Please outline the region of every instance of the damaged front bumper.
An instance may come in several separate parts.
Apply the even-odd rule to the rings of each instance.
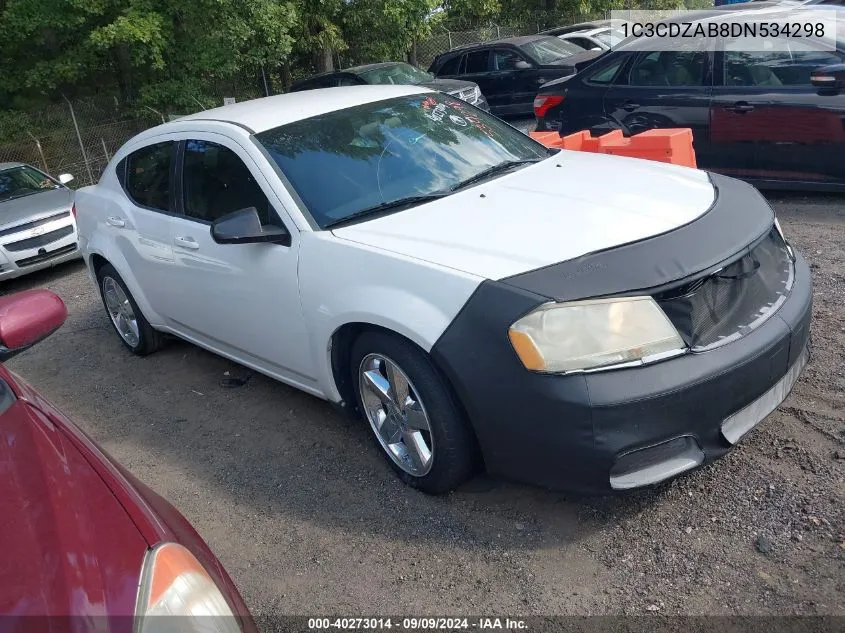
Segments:
[[[510,279],[483,283],[433,349],[432,357],[452,383],[475,429],[487,470],[493,475],[543,486],[586,493],[607,493],[653,485],[721,457],[788,395],[808,360],[813,287],[809,267],[796,253],[787,284],[779,277],[771,287],[781,288],[775,307],[762,322],[749,325],[747,320],[727,319],[742,328],[742,335],[722,345],[692,346],[690,353],[645,366],[566,375],[540,374],[525,370],[503,335],[510,323],[550,298],[561,301],[622,292],[620,277],[644,281],[626,288],[656,287],[677,278],[655,253],[661,244],[671,244],[672,268],[687,275],[697,269],[740,278],[749,267],[733,270],[706,259],[707,251],[698,240],[712,236],[718,255],[746,253],[772,230],[773,216],[764,201],[751,201],[765,206],[757,214],[747,206],[736,205],[733,212],[747,215],[732,226],[744,226],[744,231],[731,238],[724,235],[727,226],[708,214],[678,232],[591,256]],[[566,266],[582,269],[588,264],[592,279],[566,274]],[[741,194],[746,186],[722,180],[722,195],[736,187]],[[723,195],[719,203],[735,205],[738,200]],[[692,245],[684,250],[684,238]],[[726,214],[724,206],[715,213]]]

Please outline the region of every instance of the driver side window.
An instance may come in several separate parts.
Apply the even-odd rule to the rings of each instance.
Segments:
[[[506,71],[516,70],[516,63],[520,61],[524,61],[522,57],[513,51],[505,49],[498,49],[493,52],[493,70]]]
[[[262,225],[283,226],[275,211],[243,161],[229,148],[213,142],[201,140],[186,140],[183,163],[183,180],[184,212],[186,216],[208,222],[212,222],[232,212],[252,207],[257,210]]]

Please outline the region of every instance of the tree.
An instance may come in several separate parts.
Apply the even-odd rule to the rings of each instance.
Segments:
[[[274,67],[289,56],[293,43],[291,28],[297,23],[295,5],[285,0],[102,0],[8,0],[0,9],[0,36],[3,42],[3,54],[0,60],[0,97],[11,104],[22,99],[55,99],[64,94],[71,97],[115,92],[126,102],[138,101],[147,105],[182,107],[220,99],[214,92],[215,83],[245,76],[256,77],[256,69],[263,65]]]
[[[349,56],[352,62],[363,62],[397,60],[404,60],[413,47],[415,42],[425,37],[430,31],[428,18],[437,4],[437,0],[351,0],[345,7],[343,18],[343,31],[349,47]]]

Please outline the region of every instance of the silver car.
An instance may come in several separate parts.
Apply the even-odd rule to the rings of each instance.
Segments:
[[[0,163],[0,280],[13,278],[80,257],[77,234],[74,201],[74,192],[65,185],[74,178],[69,174],[62,174],[56,179],[27,164],[12,162]]]

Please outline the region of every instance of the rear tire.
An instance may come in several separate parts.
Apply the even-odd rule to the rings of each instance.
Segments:
[[[412,343],[396,335],[379,332],[363,332],[352,346],[350,368],[358,409],[373,431],[373,437],[392,468],[404,483],[430,494],[440,494],[453,489],[468,479],[474,472],[476,451],[475,438],[466,419],[447,385],[427,355]]]
[[[102,301],[111,322],[121,341],[130,351],[139,356],[145,356],[160,349],[163,343],[163,335],[152,327],[142,313],[130,292],[122,279],[115,269],[109,264],[104,264],[97,272],[98,285]]]

